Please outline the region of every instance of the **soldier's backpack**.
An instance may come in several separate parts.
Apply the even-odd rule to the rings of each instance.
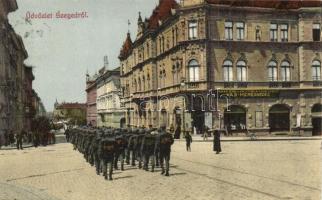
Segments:
[[[155,145],[155,141],[156,137],[153,135],[146,135],[144,141],[145,148],[149,150],[153,150]]]

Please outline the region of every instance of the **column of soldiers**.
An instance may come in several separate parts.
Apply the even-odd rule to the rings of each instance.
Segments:
[[[172,134],[166,132],[164,127],[159,129],[123,129],[103,128],[81,127],[83,128],[66,129],[66,136],[68,136],[68,140],[73,144],[75,150],[77,150],[84,155],[85,160],[96,168],[96,172],[99,176],[101,172],[106,180],[113,180],[112,175],[114,170],[118,170],[120,164],[120,168],[123,172],[125,164],[133,166],[139,165],[137,168],[149,171],[149,166],[151,166],[151,172],[154,172],[155,167],[161,167],[161,175],[169,176],[170,159],[171,147],[174,142]]]

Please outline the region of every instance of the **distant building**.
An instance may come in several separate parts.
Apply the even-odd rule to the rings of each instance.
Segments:
[[[113,127],[117,128],[124,127],[125,125],[124,111],[121,106],[121,102],[120,98],[121,98],[120,75],[120,67],[113,70],[107,70],[104,66],[100,71],[99,77],[96,79],[97,91],[97,114],[98,112],[97,121],[97,125],[100,127],[104,126],[107,127]]]
[[[61,103],[61,104],[56,101],[55,105],[54,106],[53,117],[55,121],[66,121],[70,123],[71,124],[81,125],[85,125],[86,123],[86,104],[78,103]]]
[[[88,74],[86,74],[86,88],[87,100],[86,104],[87,108],[86,120],[88,125],[90,124],[93,126],[97,126],[97,106],[96,101],[97,97],[96,78],[99,76],[95,75],[92,77]]]

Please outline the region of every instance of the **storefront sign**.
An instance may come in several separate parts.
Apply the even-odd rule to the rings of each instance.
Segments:
[[[279,91],[273,90],[219,90],[219,94],[220,96],[224,96],[236,98],[254,98],[252,97],[259,98],[275,98],[279,97]]]

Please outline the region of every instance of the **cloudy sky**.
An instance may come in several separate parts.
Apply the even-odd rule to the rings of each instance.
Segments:
[[[36,79],[34,82],[34,87],[45,104],[47,111],[51,111],[56,98],[60,101],[72,102],[85,102],[86,98],[85,89],[85,76],[87,69],[91,75],[96,72],[99,68],[103,66],[103,56],[107,54],[109,58],[110,68],[114,68],[118,66],[119,62],[117,58],[128,29],[128,20],[131,20],[130,30],[132,38],[136,35],[138,12],[142,11],[142,17],[148,17],[159,0],[17,0],[19,8],[17,11],[9,15],[9,21],[16,31],[22,37],[29,56],[25,63],[34,66],[34,72]],[[89,18],[81,19],[59,19],[54,17],[59,10],[62,13],[87,12]],[[54,15],[52,19],[32,19],[29,21],[25,21],[27,12],[32,13],[45,13]]]

